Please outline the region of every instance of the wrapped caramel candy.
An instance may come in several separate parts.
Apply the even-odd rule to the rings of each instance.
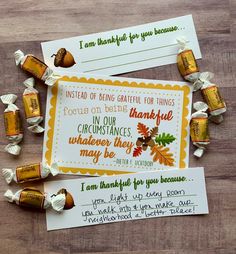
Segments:
[[[34,78],[30,78],[26,80],[23,83],[26,87],[23,94],[23,101],[25,113],[25,115],[27,122],[30,126],[28,128],[31,132],[36,133],[42,133],[44,130],[44,128],[38,125],[42,122],[43,119],[41,111],[39,99],[39,95],[38,91],[34,88],[35,83]]]
[[[206,147],[210,142],[209,132],[208,127],[208,115],[206,112],[208,108],[207,104],[206,104],[202,102],[195,102],[193,106],[195,110],[198,110],[196,112],[192,114],[190,124],[190,133],[191,139],[193,143],[197,148],[194,153],[195,156],[200,158],[203,154],[206,148]]]
[[[46,178],[50,173],[54,176],[58,174],[59,173],[58,168],[56,163],[54,163],[50,166],[46,165],[44,165],[41,163],[33,163],[35,164],[31,164],[17,167],[14,172],[12,169],[4,168],[2,170],[2,174],[4,178],[8,184],[12,182],[13,179],[16,183],[23,183],[25,182],[38,180]]]
[[[21,68],[29,73],[33,76],[45,82],[45,84],[50,86],[54,85],[57,80],[59,77],[60,76],[56,76],[50,68],[43,62],[34,56],[30,54],[24,55],[24,53],[20,50],[18,50],[14,53],[16,65],[19,65],[20,63]]]
[[[65,194],[61,193],[56,195],[51,196],[53,197],[48,197],[46,194],[41,192],[41,191],[31,187],[29,187],[18,191],[14,194],[11,190],[7,190],[4,195],[8,202],[15,203],[20,206],[32,208],[39,210],[42,210],[47,209],[51,207],[54,210],[58,212],[62,211],[64,209],[66,197]]]
[[[195,58],[192,50],[187,47],[187,41],[185,38],[181,37],[182,38],[178,38],[177,41],[180,47],[177,57],[177,65],[180,73],[183,77],[185,79],[191,82],[193,82],[197,80],[199,76],[199,69]]]
[[[201,89],[202,94],[208,106],[208,110],[211,116],[210,115],[210,120],[211,120],[216,123],[219,123],[223,121],[223,117],[222,114],[227,111],[226,110],[226,105],[223,99],[220,94],[219,89],[215,84],[210,81],[214,76],[214,74],[210,72],[202,72],[196,82],[193,84],[194,90],[195,91],[199,89]]]
[[[13,103],[17,100],[17,96],[13,94],[5,94],[7,95],[3,95],[0,97],[3,104],[7,105],[7,107],[4,112],[4,120],[5,130],[6,136],[10,143],[5,147],[5,151],[13,155],[19,155],[21,150],[21,147],[17,144],[22,141],[23,135],[23,131],[21,123],[20,114],[19,108]]]

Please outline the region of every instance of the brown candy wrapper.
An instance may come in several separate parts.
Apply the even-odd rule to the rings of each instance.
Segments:
[[[20,206],[27,207],[39,210],[42,210],[51,208],[56,211],[60,212],[64,209],[66,198],[65,194],[64,193],[60,193],[52,197],[48,197],[46,194],[41,192],[41,191],[34,188],[29,187],[18,191],[14,194],[11,190],[7,190],[4,195],[8,202],[15,203]]]
[[[182,38],[177,38],[177,42],[178,42],[180,48],[177,57],[177,65],[180,73],[183,77],[185,79],[191,82],[195,82],[198,79],[199,75],[199,70],[193,51],[187,47],[187,41],[185,38],[181,37]]]
[[[191,139],[193,143],[197,148],[194,153],[195,156],[200,158],[203,155],[207,145],[211,142],[210,141],[208,126],[208,115],[206,112],[208,108],[207,104],[206,104],[202,102],[195,102],[193,106],[195,110],[198,110],[196,112],[192,114],[190,124],[190,133]]]
[[[7,168],[3,168],[2,170],[2,174],[7,183],[10,184],[13,180],[17,183],[22,183],[30,181],[34,181],[46,178],[47,177],[51,174],[54,176],[58,174],[59,173],[58,168],[56,163],[54,163],[50,166],[46,165],[44,165],[41,163],[33,163],[35,164],[31,164],[18,167],[14,170]]]
[[[23,138],[23,131],[21,121],[19,108],[13,103],[17,100],[17,96],[13,94],[5,94],[7,95],[2,95],[0,98],[3,104],[7,105],[7,107],[4,112],[4,120],[5,130],[6,136],[10,143],[5,147],[5,151],[13,155],[19,155],[21,150],[21,147],[17,144],[20,143]]]
[[[227,111],[226,105],[219,91],[219,89],[215,84],[210,81],[214,76],[214,74],[210,72],[204,72],[202,73],[201,73],[197,81],[195,81],[194,85],[193,83],[194,91],[201,89],[202,94],[206,103],[207,103],[210,116],[210,120],[216,123],[219,123],[223,121],[223,117],[222,114]]]
[[[24,55],[24,53],[20,50],[18,50],[14,53],[16,65],[20,65],[23,70],[26,71],[36,78],[37,78],[45,82],[45,84],[51,86],[55,84],[59,77],[60,76],[55,75],[51,69],[43,62],[34,56],[30,54]]]
[[[43,120],[39,99],[39,95],[38,91],[34,88],[35,82],[34,78],[28,78],[28,79],[23,82],[23,83],[26,87],[23,94],[23,103],[24,105],[25,115],[27,122],[30,126],[28,128],[31,132],[36,133],[42,133],[45,129],[39,125],[42,121]]]

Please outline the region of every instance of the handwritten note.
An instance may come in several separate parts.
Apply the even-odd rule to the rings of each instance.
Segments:
[[[188,41],[188,45],[194,52],[196,58],[202,58],[194,25],[192,15],[187,15],[181,17],[150,23],[142,25],[115,30],[99,33],[58,40],[49,42],[44,42],[41,44],[45,63],[55,70],[63,70],[87,73],[96,73],[110,75],[118,74],[167,64],[176,63],[176,57],[178,49],[176,38],[184,35]]]
[[[130,220],[151,218],[156,217],[185,215],[204,214],[208,214],[208,208],[205,184],[204,172],[204,168],[191,168],[183,170],[167,170],[151,172],[128,174],[117,176],[68,180],[48,182],[45,183],[45,191],[52,195],[62,188],[66,189],[73,198],[75,205],[69,210],[65,210],[60,214],[56,214],[52,211],[47,211],[47,226],[48,230],[52,230],[64,228],[77,227]]]

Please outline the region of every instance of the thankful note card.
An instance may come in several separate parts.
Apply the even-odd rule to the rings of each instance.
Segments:
[[[65,210],[59,214],[47,209],[46,215],[47,221],[47,229],[52,230],[66,228],[77,227],[131,220],[168,216],[208,214],[208,208],[205,184],[204,172],[204,168],[192,168],[184,170],[173,170],[138,173],[107,177],[75,179],[70,180],[46,182],[44,185],[46,193],[52,195],[62,188],[66,190],[68,194],[67,206],[69,210]],[[69,205],[74,203],[75,206]]]
[[[201,58],[201,54],[194,25],[192,15],[188,15],[147,24],[99,33],[70,38],[42,43],[42,50],[46,64],[55,70],[65,70],[87,73],[87,72],[111,75],[117,74],[169,64],[176,63],[176,57],[178,50],[178,46],[176,40],[177,37],[183,36],[187,38],[188,42],[187,46],[192,49],[196,58]]]
[[[49,165],[53,162],[57,162],[62,173],[94,175],[113,174],[158,170],[166,168],[184,168],[188,166],[189,152],[189,124],[192,96],[191,88],[188,83],[176,81],[166,81],[97,76],[83,75],[75,77],[65,76],[60,79],[57,84],[48,90],[44,144],[43,161]]]

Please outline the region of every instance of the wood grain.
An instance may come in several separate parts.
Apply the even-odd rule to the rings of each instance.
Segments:
[[[4,201],[2,195],[8,187],[1,178],[0,185],[0,252],[5,254],[46,253],[54,254],[63,253],[75,253],[122,254],[126,253],[135,254],[152,254],[156,253],[165,254],[187,254],[204,253],[231,254],[236,253],[236,173],[235,169],[236,161],[236,87],[235,82],[236,46],[236,2],[232,0],[210,0],[206,1],[166,0],[125,1],[121,0],[83,1],[44,0],[40,1],[16,0],[0,1],[0,58],[0,95],[11,92],[20,96],[16,104],[23,110],[21,96],[24,89],[21,84],[28,76],[15,66],[13,52],[19,48],[26,52],[42,57],[40,42],[50,40],[115,29],[174,17],[192,13],[195,23],[203,58],[198,62],[202,70],[215,72],[215,80],[221,88],[221,92],[227,103],[228,109],[223,123],[219,125],[210,124],[211,140],[208,151],[200,161],[190,156],[190,166],[205,166],[205,171],[210,214],[203,216],[184,216],[133,221],[50,232],[46,232],[45,214],[23,209]],[[25,130],[27,126],[24,120],[25,131],[22,154],[17,159],[3,152],[3,148],[7,143],[4,131],[3,121],[0,121],[0,167],[11,167],[41,160],[43,136],[36,136]],[[169,65],[126,74],[122,76],[151,79],[182,80],[175,65]],[[43,84],[38,84],[37,88],[40,92],[43,111],[45,113],[46,88]],[[199,94],[194,94],[194,101],[201,98]],[[1,120],[4,106],[0,104]],[[11,188],[16,190],[19,186],[13,184]],[[193,152],[192,145],[189,153]],[[60,175],[59,179],[66,178]],[[36,186],[42,187],[40,183]]]

